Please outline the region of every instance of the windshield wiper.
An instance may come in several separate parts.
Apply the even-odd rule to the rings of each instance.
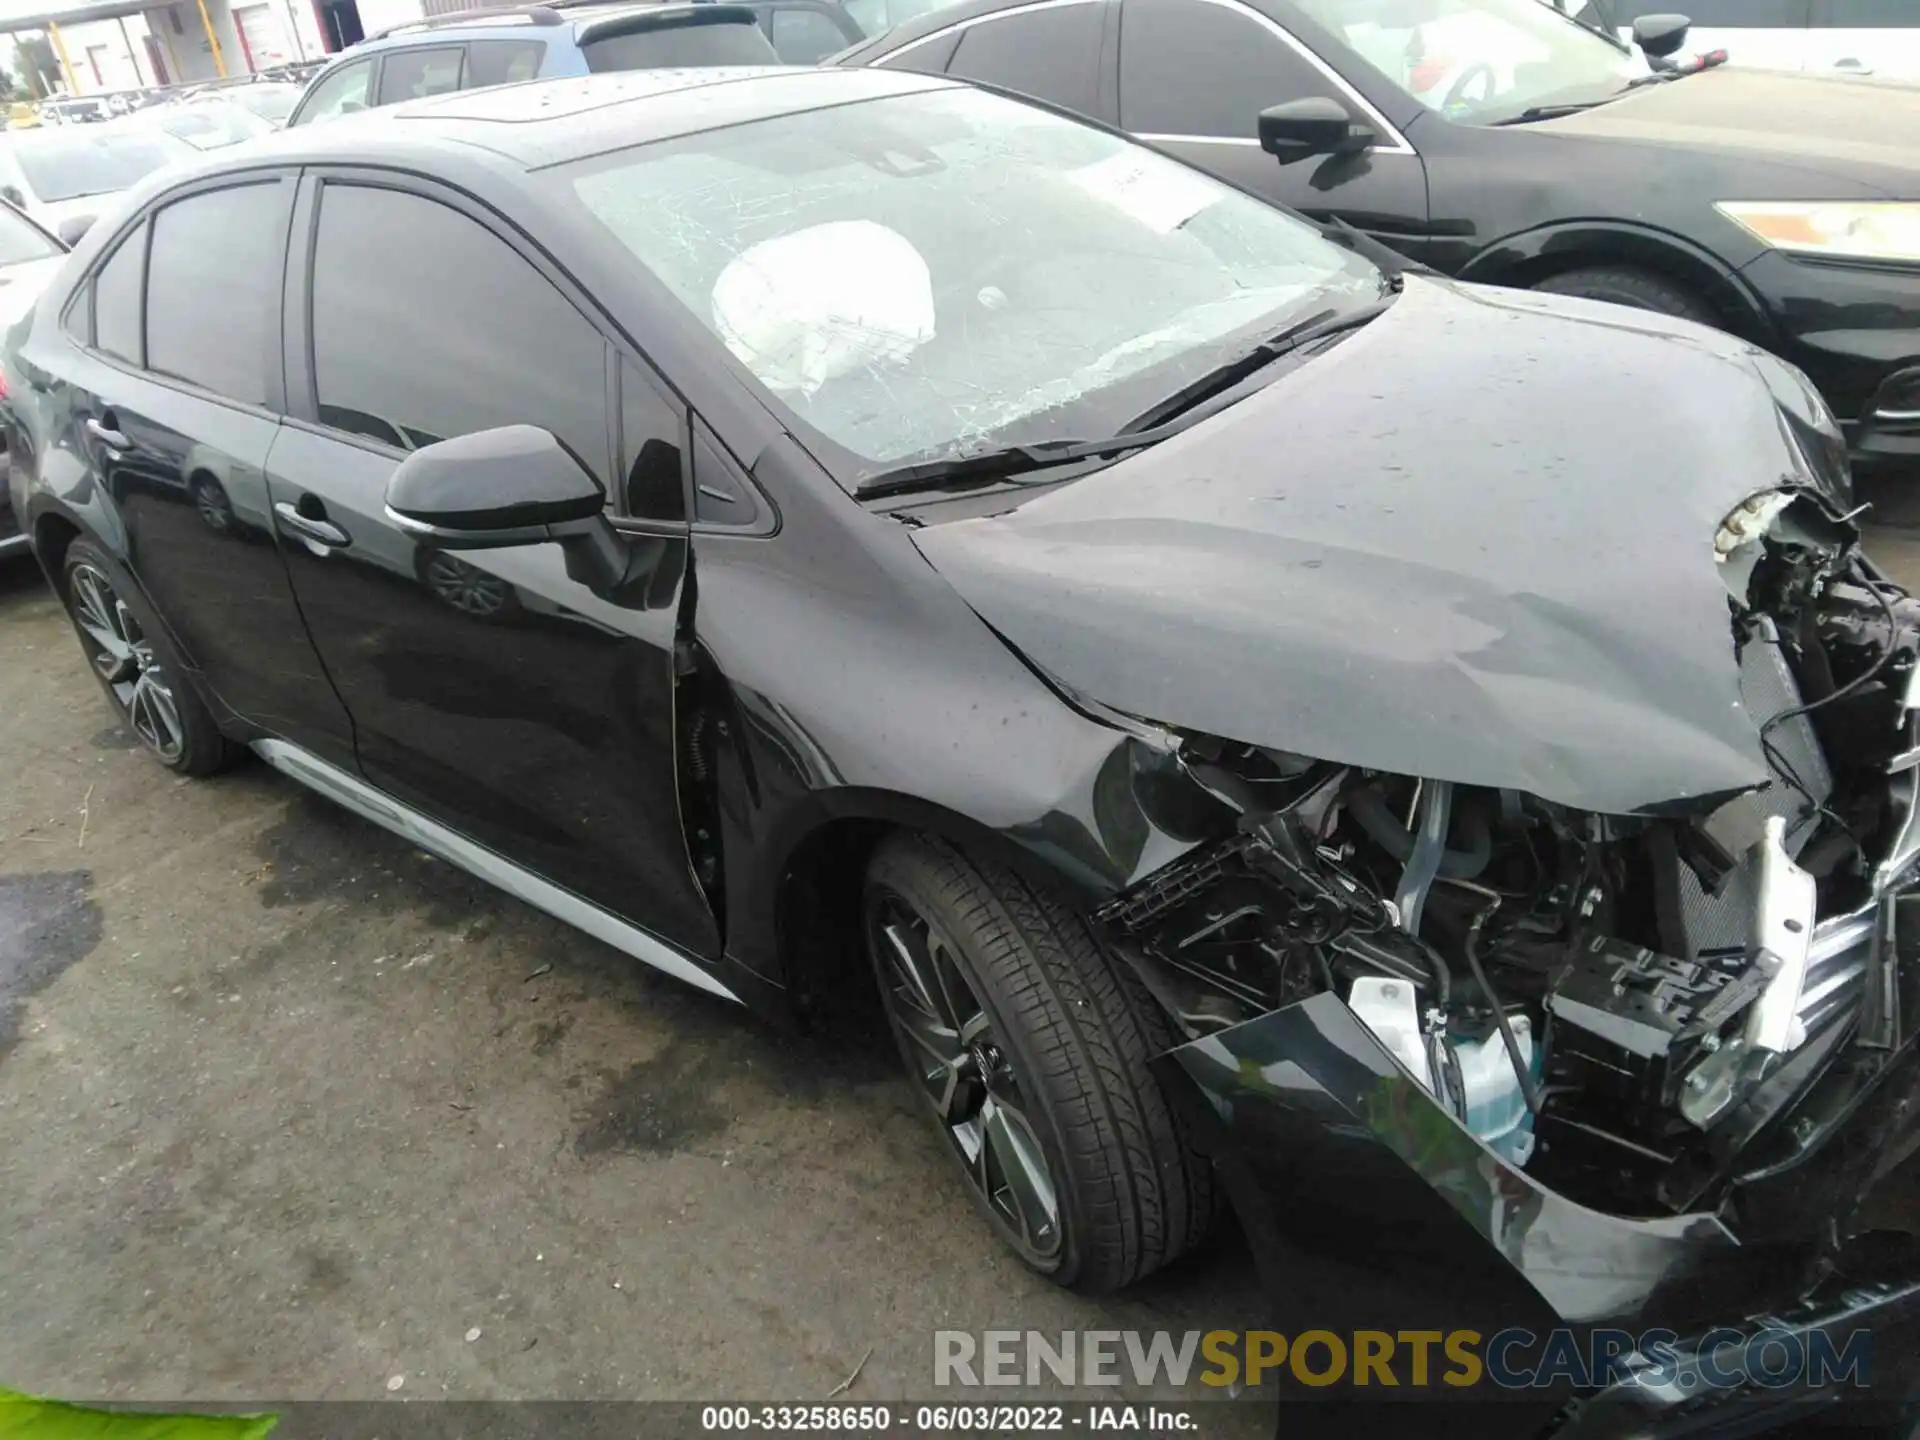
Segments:
[[[1614,95],[1597,100],[1530,107],[1519,114],[1491,122],[1493,127],[1504,127],[1558,118],[1584,112],[1608,103],[1620,96]]]
[[[1117,435],[1103,439],[1052,439],[1005,446],[901,466],[871,476],[855,485],[853,496],[862,500],[990,484],[1018,475],[1094,459],[1111,459],[1152,445],[1187,428],[1191,421],[1180,417],[1199,402],[1283,356],[1319,340],[1357,328],[1379,315],[1399,296],[1397,288],[1376,301],[1350,311],[1324,310],[1306,317],[1178,390],[1128,422]]]
[[[1276,360],[1320,340],[1360,328],[1380,315],[1399,297],[1397,289],[1372,302],[1352,310],[1325,309],[1308,316],[1191,381],[1132,419],[1120,432],[1123,439],[1147,433],[1222,392]]]
[[[1104,439],[1052,439],[1005,446],[897,467],[870,477],[854,486],[853,496],[860,500],[988,484],[1033,471],[1049,469],[1085,460],[1111,458],[1152,445],[1186,427],[1178,424],[1137,430]]]

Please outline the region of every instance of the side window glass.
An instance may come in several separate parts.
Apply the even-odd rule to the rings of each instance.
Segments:
[[[274,181],[203,192],[169,204],[155,215],[146,293],[147,367],[244,403],[265,404],[269,346],[279,305],[284,255],[283,219],[288,187]]]
[[[377,103],[382,106],[454,91],[460,88],[463,54],[462,46],[406,49],[387,52],[382,70]]]
[[[1096,108],[1103,4],[1084,3],[1058,8],[1027,11],[973,25],[962,33],[958,48],[947,68],[948,74],[991,83],[1090,115]],[[1212,84],[1198,80],[1198,72],[1189,72],[1183,84]],[[1222,57],[1210,55],[1206,63],[1217,66]]]
[[[365,109],[370,101],[369,91],[373,67],[372,60],[346,66],[318,80],[289,124],[303,124]]]
[[[322,191],[312,283],[312,344],[319,416],[338,428],[410,448],[516,422],[543,426],[558,436],[607,484],[610,470],[604,339],[582,314],[506,242],[458,210],[423,197],[383,188],[329,183]]]
[[[795,6],[783,6],[772,9],[768,17],[769,38],[780,60],[788,64],[812,64],[846,47],[854,42],[825,13],[811,8]]]
[[[94,320],[93,343],[104,352],[135,365],[144,365],[142,341],[142,294],[147,246],[148,225],[144,222],[126,236],[94,279]]]
[[[1294,50],[1243,10],[1207,0],[1125,0],[1122,12],[1120,67],[1120,127],[1140,134],[1257,139],[1257,117],[1262,109],[1290,100],[1331,93],[1327,81]]]
[[[623,513],[637,519],[679,522],[686,520],[686,474],[683,445],[684,416],[679,406],[663,396],[657,387],[628,361],[621,364],[621,451],[623,466]]]
[[[517,82],[536,78],[546,48],[542,42],[509,40],[483,40],[471,42],[467,48],[467,65],[462,88],[476,88]]]

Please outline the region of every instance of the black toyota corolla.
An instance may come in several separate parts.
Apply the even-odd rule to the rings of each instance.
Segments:
[[[1665,1327],[1892,1323],[1920,1297],[1915,1251],[1854,1233],[1855,1208],[1911,1145],[1920,1009],[1920,608],[1861,555],[1835,422],[1797,371],[1728,336],[1664,316],[1388,272],[1299,219],[1108,131],[939,78],[834,70],[617,75],[461,94],[287,135],[146,189],[88,240],[5,354],[15,505],[107,691],[161,763],[208,776],[246,751],[417,844],[714,995],[813,1021],[878,997],[923,1102],[990,1228],[1034,1270],[1088,1291],[1128,1284],[1197,1244],[1226,1195],[1283,1292],[1309,1250],[1393,1278],[1393,1324]],[[1619,1407],[1683,1394],[1671,1354],[1608,1392]]]

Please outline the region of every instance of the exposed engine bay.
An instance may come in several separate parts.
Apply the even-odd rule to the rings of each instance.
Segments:
[[[1920,949],[1920,908],[1908,909],[1901,888],[1920,883],[1920,604],[1872,569],[1848,520],[1813,492],[1780,490],[1756,495],[1727,518],[1715,540],[1743,699],[1772,782],[1744,793],[1685,797],[1629,816],[1587,813],[1527,794],[1366,770],[1186,733],[1177,738],[1183,771],[1239,815],[1234,835],[1199,846],[1104,906],[1097,915],[1191,1037],[1206,1035],[1324,992],[1334,992],[1431,1097],[1499,1157],[1575,1202],[1618,1215],[1651,1217],[1714,1208],[1765,1146],[1804,1144],[1817,1121],[1794,1108],[1842,1054],[1892,1054],[1912,1035],[1920,984],[1900,972]]]

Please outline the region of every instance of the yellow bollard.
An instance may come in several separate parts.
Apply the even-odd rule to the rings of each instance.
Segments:
[[[211,22],[205,0],[197,0],[198,9],[210,46],[217,73],[220,78],[226,78],[228,74],[224,61],[223,52]]]

